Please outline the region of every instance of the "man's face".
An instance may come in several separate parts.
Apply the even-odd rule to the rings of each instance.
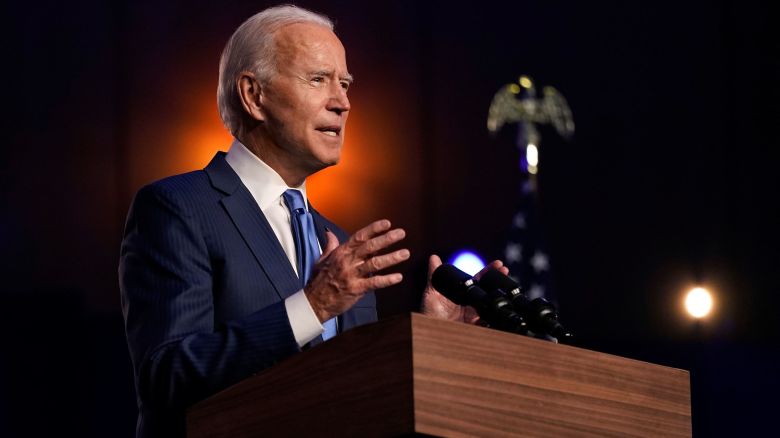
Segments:
[[[338,162],[344,137],[344,131],[350,107],[346,92],[352,79],[347,70],[344,47],[333,32],[322,26],[301,23],[285,26],[275,35],[277,72],[263,88],[261,100],[265,122],[266,138],[270,142],[269,147],[273,149],[287,166],[293,166],[290,170],[301,171],[309,175]]]

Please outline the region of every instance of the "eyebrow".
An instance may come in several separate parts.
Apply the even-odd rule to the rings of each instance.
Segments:
[[[334,71],[319,70],[321,71],[316,71],[311,73],[311,75],[330,76],[334,75]],[[343,80],[351,84],[354,82],[354,77],[352,74],[348,73],[339,78],[339,80]]]

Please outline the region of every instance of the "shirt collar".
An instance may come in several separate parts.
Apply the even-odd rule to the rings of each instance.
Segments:
[[[226,156],[226,160],[231,167],[238,175],[240,179],[250,192],[262,211],[280,201],[282,195],[286,190],[290,189],[279,174],[243,145],[238,139],[234,139]],[[292,188],[302,192],[304,202],[308,210],[308,205],[305,180],[301,186]]]

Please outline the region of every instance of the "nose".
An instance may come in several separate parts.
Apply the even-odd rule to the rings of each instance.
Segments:
[[[351,105],[347,96],[347,91],[339,82],[334,82],[329,100],[328,99],[327,110],[332,111],[340,115],[345,112],[347,112],[351,109]]]

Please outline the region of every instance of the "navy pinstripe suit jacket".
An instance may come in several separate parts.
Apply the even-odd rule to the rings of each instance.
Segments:
[[[251,194],[225,160],[225,153],[219,152],[204,170],[170,177],[142,188],[135,197],[127,219],[119,267],[120,289],[128,343],[134,367],[139,413],[137,436],[184,436],[184,414],[186,407],[299,351],[290,327],[283,300],[300,289],[301,285],[279,242]],[[338,318],[341,331],[376,320],[375,296],[370,292],[351,309]],[[320,243],[325,246],[325,228],[332,230],[343,242],[347,234],[312,209]]]

